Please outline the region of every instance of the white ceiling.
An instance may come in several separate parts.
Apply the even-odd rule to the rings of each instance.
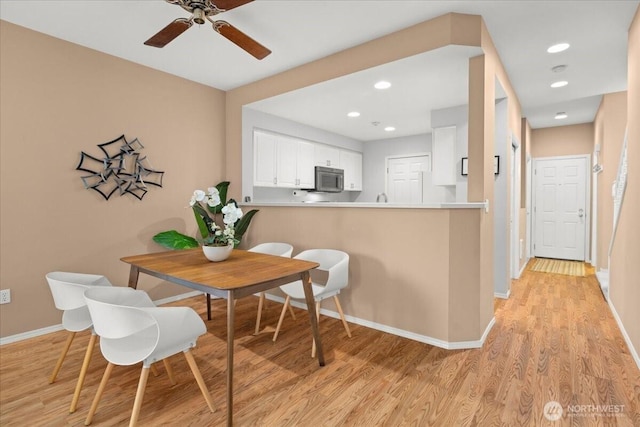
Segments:
[[[226,20],[273,51],[266,59],[258,61],[215,32],[209,25],[195,26],[161,49],[144,46],[143,42],[177,17],[189,17],[180,7],[159,0],[127,1],[103,0],[0,0],[0,18],[53,36],[220,89],[228,90],[272,75],[449,12],[456,12],[482,15],[521,103],[523,114],[534,128],[589,122],[593,121],[602,94],[627,90],[627,32],[640,0],[606,1],[516,1],[366,1],[258,0],[221,14],[217,18]],[[441,81],[431,99],[450,93],[451,105],[457,105],[456,91],[444,84],[448,74],[442,73],[436,77]],[[335,111],[351,102],[335,94],[322,100],[328,109]],[[570,42],[571,49],[554,55],[546,53],[547,46],[562,41]],[[569,86],[553,90],[548,86],[555,80],[569,80]],[[310,108],[307,120],[330,120]],[[561,63],[569,66],[562,74],[553,73],[550,68]],[[552,118],[560,110],[570,115],[567,120],[557,121]],[[349,80],[340,93],[350,93],[357,81]],[[394,118],[385,115],[374,120],[384,123]],[[415,100],[416,90],[401,91]],[[394,105],[408,105],[398,100],[393,100]],[[364,73],[369,80],[373,75]]]

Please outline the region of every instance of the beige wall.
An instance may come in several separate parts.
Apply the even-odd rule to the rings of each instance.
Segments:
[[[533,129],[531,133],[531,156],[535,158],[560,156],[582,154],[592,154],[594,133],[593,128],[593,123],[580,124],[539,129]]]
[[[600,145],[600,152],[598,156],[598,163],[603,166],[603,170],[598,176],[597,189],[598,193],[597,214],[597,260],[591,262],[599,269],[608,269],[608,254],[613,227],[613,199],[611,195],[611,187],[616,178],[627,120],[627,92],[620,92],[604,95],[594,122],[594,143]]]
[[[627,100],[628,152],[628,179],[625,197],[621,210],[619,226],[611,260],[610,273],[610,299],[632,344],[632,351],[635,352],[636,362],[640,368],[640,280],[638,280],[638,260],[640,260],[640,122],[640,55],[640,7],[636,12],[633,22],[630,28],[628,40],[628,77]]]
[[[369,321],[445,341],[478,340],[478,327],[469,322],[456,322],[470,309],[477,309],[477,292],[449,293],[448,283],[473,283],[477,277],[478,228],[481,209],[459,210],[413,209],[277,207],[259,206],[260,212],[254,219],[246,244],[251,246],[261,242],[286,240],[294,246],[294,254],[310,248],[338,248],[350,254],[350,286],[342,292],[340,297],[345,314]],[[462,256],[477,267],[461,269],[454,260]],[[328,300],[322,307],[335,311],[335,306]],[[394,219],[390,222],[390,211]],[[400,224],[411,224],[407,228]]]
[[[372,302],[364,298],[354,298],[344,311],[371,321],[382,316],[407,316],[406,321],[390,318],[388,325],[412,331],[428,331],[427,335],[451,341],[478,340],[493,316],[493,213],[482,214],[465,229],[462,213],[434,213],[428,209],[402,214],[403,221],[397,221],[398,210],[336,209],[314,208],[304,212],[306,226],[302,232],[298,228],[278,227],[277,239],[300,243],[296,250],[321,244],[336,248],[352,248],[351,292],[387,292],[387,286],[407,295],[446,295],[449,307],[449,317],[434,317],[434,323],[426,325],[421,311],[399,314],[382,314],[379,310],[389,309],[390,305],[382,305],[382,299]],[[470,95],[469,140],[478,142],[474,147],[470,143],[469,190],[470,200],[493,200],[493,159],[495,80],[499,79],[509,96],[509,127],[516,134],[520,134],[520,106],[481,18],[477,16],[448,14],[249,85],[227,92],[227,160],[231,181],[241,181],[241,108],[245,104],[450,44],[481,46],[486,54],[471,60],[470,79]],[[432,256],[428,241],[437,238],[440,232],[431,237],[431,222],[439,215],[447,215],[450,219],[446,241],[455,246],[466,240],[469,245],[459,249],[465,256],[454,256],[444,265],[440,256]],[[394,281],[394,275],[375,276],[357,266],[367,265],[374,271],[395,270],[392,263],[387,260],[388,242],[395,240],[389,233],[401,227],[399,234],[406,237],[391,245],[401,254],[418,263],[401,263],[403,270],[402,280]],[[260,207],[261,211],[250,231],[248,243],[268,239],[263,221],[268,217],[276,221],[288,212],[292,218],[298,215],[297,208]],[[345,223],[361,231],[343,236],[338,233],[327,233],[321,223],[342,227]],[[386,238],[372,240],[365,234],[379,231],[357,227],[358,221],[376,228],[384,227]],[[444,273],[444,281],[431,281],[430,276],[439,277]],[[396,305],[390,312],[407,310],[401,305]],[[234,196],[239,196],[240,186],[236,186]],[[458,233],[464,229],[466,234],[462,238]],[[361,246],[360,238],[369,243]],[[377,283],[378,277],[386,279]]]
[[[150,239],[156,232],[172,228],[196,230],[191,212],[185,208],[192,190],[214,184],[224,177],[224,92],[207,87],[0,21],[0,225],[0,287],[11,289],[12,303],[0,307],[0,336],[4,337],[61,323],[61,315],[55,308],[44,276],[48,271],[61,270],[105,274],[116,284],[126,284],[129,268],[118,259],[125,255],[160,250]],[[144,152],[155,168],[165,171],[163,188],[151,188],[141,202],[130,196],[113,195],[107,202],[97,193],[83,188],[79,171],[75,170],[81,151],[98,155],[98,144],[121,136],[138,139],[145,145]],[[143,280],[140,285],[156,299],[183,292],[185,288],[169,285],[158,287],[156,282]]]

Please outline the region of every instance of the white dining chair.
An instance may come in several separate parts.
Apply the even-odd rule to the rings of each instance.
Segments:
[[[316,315],[319,322],[320,308],[322,300],[329,298],[333,298],[343,324],[348,336],[351,337],[351,332],[343,312],[338,296],[341,290],[348,286],[349,255],[342,251],[330,249],[313,249],[304,251],[294,257],[295,259],[299,259],[316,262],[320,264],[315,270],[326,272],[326,283],[323,284],[312,281],[312,288],[314,299],[316,306]],[[302,282],[299,280],[279,287],[286,296],[285,302],[272,340],[276,341],[283,322],[286,311],[292,299],[305,301],[305,297]],[[315,357],[316,348],[313,340],[312,353],[312,357]]]
[[[269,242],[265,243],[262,243],[255,246],[248,250],[248,251],[290,258],[293,251],[293,246],[287,243],[275,242]],[[260,291],[255,330],[254,335],[258,335],[259,331],[262,311],[265,299],[265,292],[261,292]],[[294,319],[296,319],[292,309],[290,311]]]
[[[84,424],[89,425],[92,421],[114,365],[127,366],[142,362],[142,369],[135,398],[129,426],[135,426],[139,416],[151,364],[183,351],[183,353],[210,410],[214,411],[213,402],[191,351],[196,345],[198,337],[206,333],[205,324],[196,312],[188,307],[141,307],[131,306],[130,302],[137,299],[150,301],[148,295],[143,291],[127,287],[92,288],[85,292],[85,299],[94,324],[94,329],[100,337],[100,349],[108,364]],[[169,366],[165,363],[172,384],[176,384]]]
[[[70,413],[75,412],[88,367],[95,347],[96,335],[92,327],[92,320],[85,303],[84,292],[88,289],[94,287],[111,287],[112,285],[105,276],[99,275],[57,271],[46,274],[46,279],[50,288],[56,308],[63,311],[62,320],[62,327],[68,331],[68,337],[51,375],[49,379],[50,384],[55,381],[75,337],[78,332],[90,330],[91,334],[70,407]]]

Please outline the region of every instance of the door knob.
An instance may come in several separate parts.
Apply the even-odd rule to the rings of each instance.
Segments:
[[[584,215],[584,211],[583,209],[579,209],[578,214],[579,217],[583,217]]]

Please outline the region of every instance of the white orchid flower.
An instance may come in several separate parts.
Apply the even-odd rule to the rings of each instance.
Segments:
[[[195,198],[195,200],[199,202],[204,200],[206,195],[204,191],[200,190],[195,190],[193,194],[193,198]]]
[[[226,224],[233,224],[242,217],[243,214],[241,209],[236,207],[232,202],[222,208],[222,213],[224,214],[223,221]]]
[[[221,200],[218,194],[214,195],[212,195],[210,194],[207,199],[207,204],[211,207],[215,207],[221,204]]]

